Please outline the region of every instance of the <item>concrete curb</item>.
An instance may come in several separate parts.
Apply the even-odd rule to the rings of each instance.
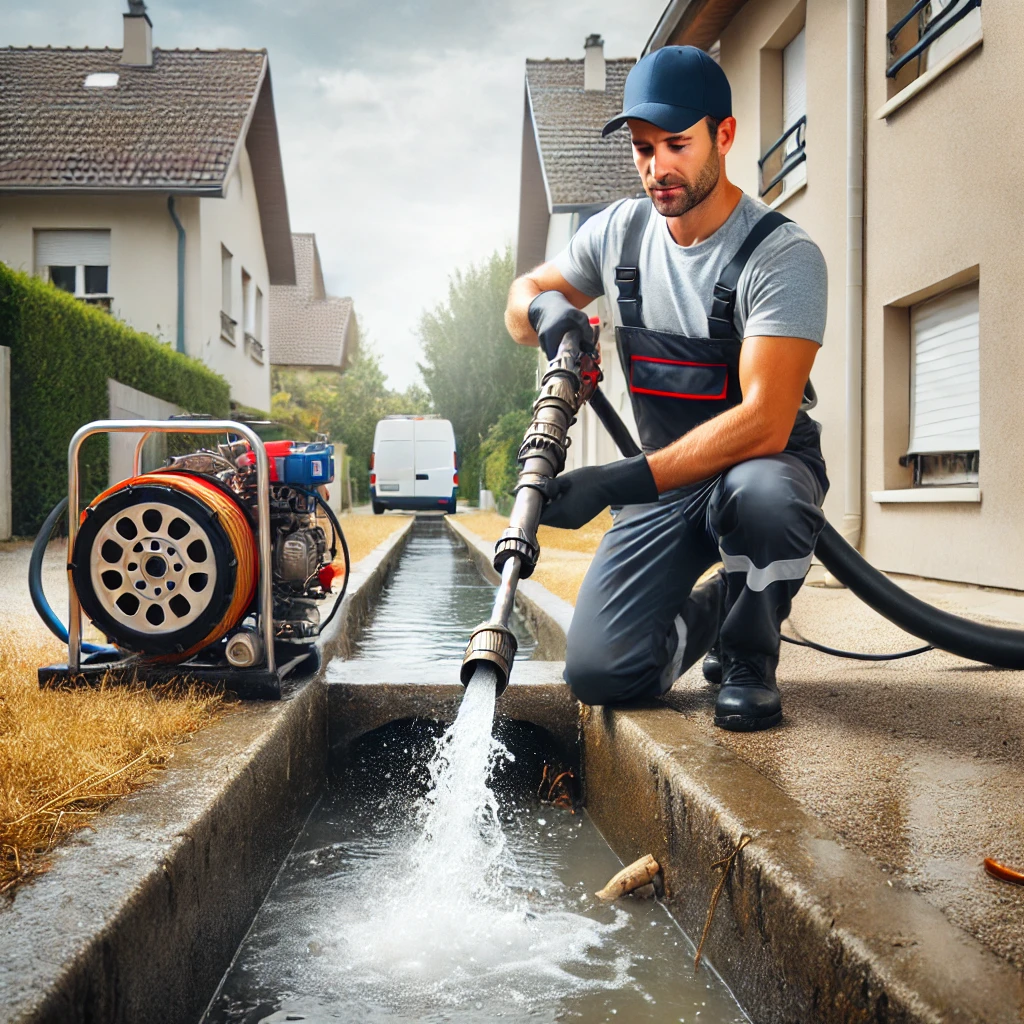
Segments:
[[[895,883],[863,853],[847,846],[831,830],[729,750],[712,741],[681,713],[655,702],[643,709],[586,708],[583,725],[587,809],[610,844],[626,863],[649,852],[664,866],[672,911],[691,936],[700,936],[718,874],[711,866],[734,850],[744,833],[753,839],[736,860],[722,895],[706,945],[706,954],[758,1024],[934,1024],[938,1022],[1018,1024],[1024,1020],[1024,980],[1013,968],[955,925],[920,895]],[[545,643],[562,651],[573,608],[530,579],[521,584],[516,605],[528,622],[545,630]],[[487,577],[498,580],[490,563],[493,548],[461,524],[448,522]]]
[[[175,751],[173,767],[160,781],[116,802],[104,815],[96,833],[80,833],[54,852],[51,872],[18,890],[12,902],[0,904],[0,928],[8,938],[0,962],[0,1022],[75,1024],[98,1021],[132,1024],[192,1024],[204,1011],[322,787],[327,773],[327,702],[323,671],[280,701],[248,703]],[[321,648],[327,661],[365,616],[397,561],[412,525],[412,520],[353,568],[350,592]]]
[[[536,637],[538,644],[534,660],[561,661],[565,658],[565,639],[574,611],[572,605],[553,594],[534,580],[528,579],[520,582],[517,590],[516,607]],[[466,547],[470,556],[485,578],[496,585],[500,578],[492,564],[494,544],[484,540],[452,517],[446,517],[445,523],[453,533]]]

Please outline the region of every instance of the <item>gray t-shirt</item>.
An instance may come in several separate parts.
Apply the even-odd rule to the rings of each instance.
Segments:
[[[698,338],[708,337],[707,316],[712,306],[714,284],[755,224],[769,210],[766,205],[744,194],[726,222],[710,237],[689,246],[681,246],[671,237],[666,220],[653,210],[645,232],[639,258],[643,321],[646,327]],[[827,280],[826,264],[818,247],[798,225],[787,222],[770,234],[753,252],[738,282],[734,319],[740,338],[760,336],[797,337],[822,343],[826,318]],[[588,296],[608,295],[613,300],[618,296],[614,278],[631,209],[639,200],[624,199],[608,207],[584,223],[567,246],[553,261],[565,280]]]

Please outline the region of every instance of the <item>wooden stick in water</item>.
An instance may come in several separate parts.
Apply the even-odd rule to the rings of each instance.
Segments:
[[[619,871],[595,896],[606,901],[613,901],[636,889],[653,882],[655,878],[661,870],[659,865],[652,855],[648,854]]]

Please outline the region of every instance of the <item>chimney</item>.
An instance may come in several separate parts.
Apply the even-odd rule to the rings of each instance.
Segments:
[[[153,66],[152,24],[147,13],[144,0],[128,0],[129,12],[124,14],[124,41],[121,64],[137,66]]]
[[[606,87],[605,60],[604,53],[604,42],[599,34],[592,34],[587,37],[584,45],[585,49],[584,70],[584,90],[604,92]]]

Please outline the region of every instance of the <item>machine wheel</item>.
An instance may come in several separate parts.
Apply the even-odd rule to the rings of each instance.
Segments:
[[[374,515],[379,515],[383,514],[384,510],[383,505],[376,501],[372,501],[372,511]]]
[[[73,579],[83,610],[96,625],[120,646],[152,656],[182,655],[199,645],[211,642],[234,602],[239,557],[218,513],[194,495],[173,487],[147,483],[114,491],[89,509],[75,541]]]

